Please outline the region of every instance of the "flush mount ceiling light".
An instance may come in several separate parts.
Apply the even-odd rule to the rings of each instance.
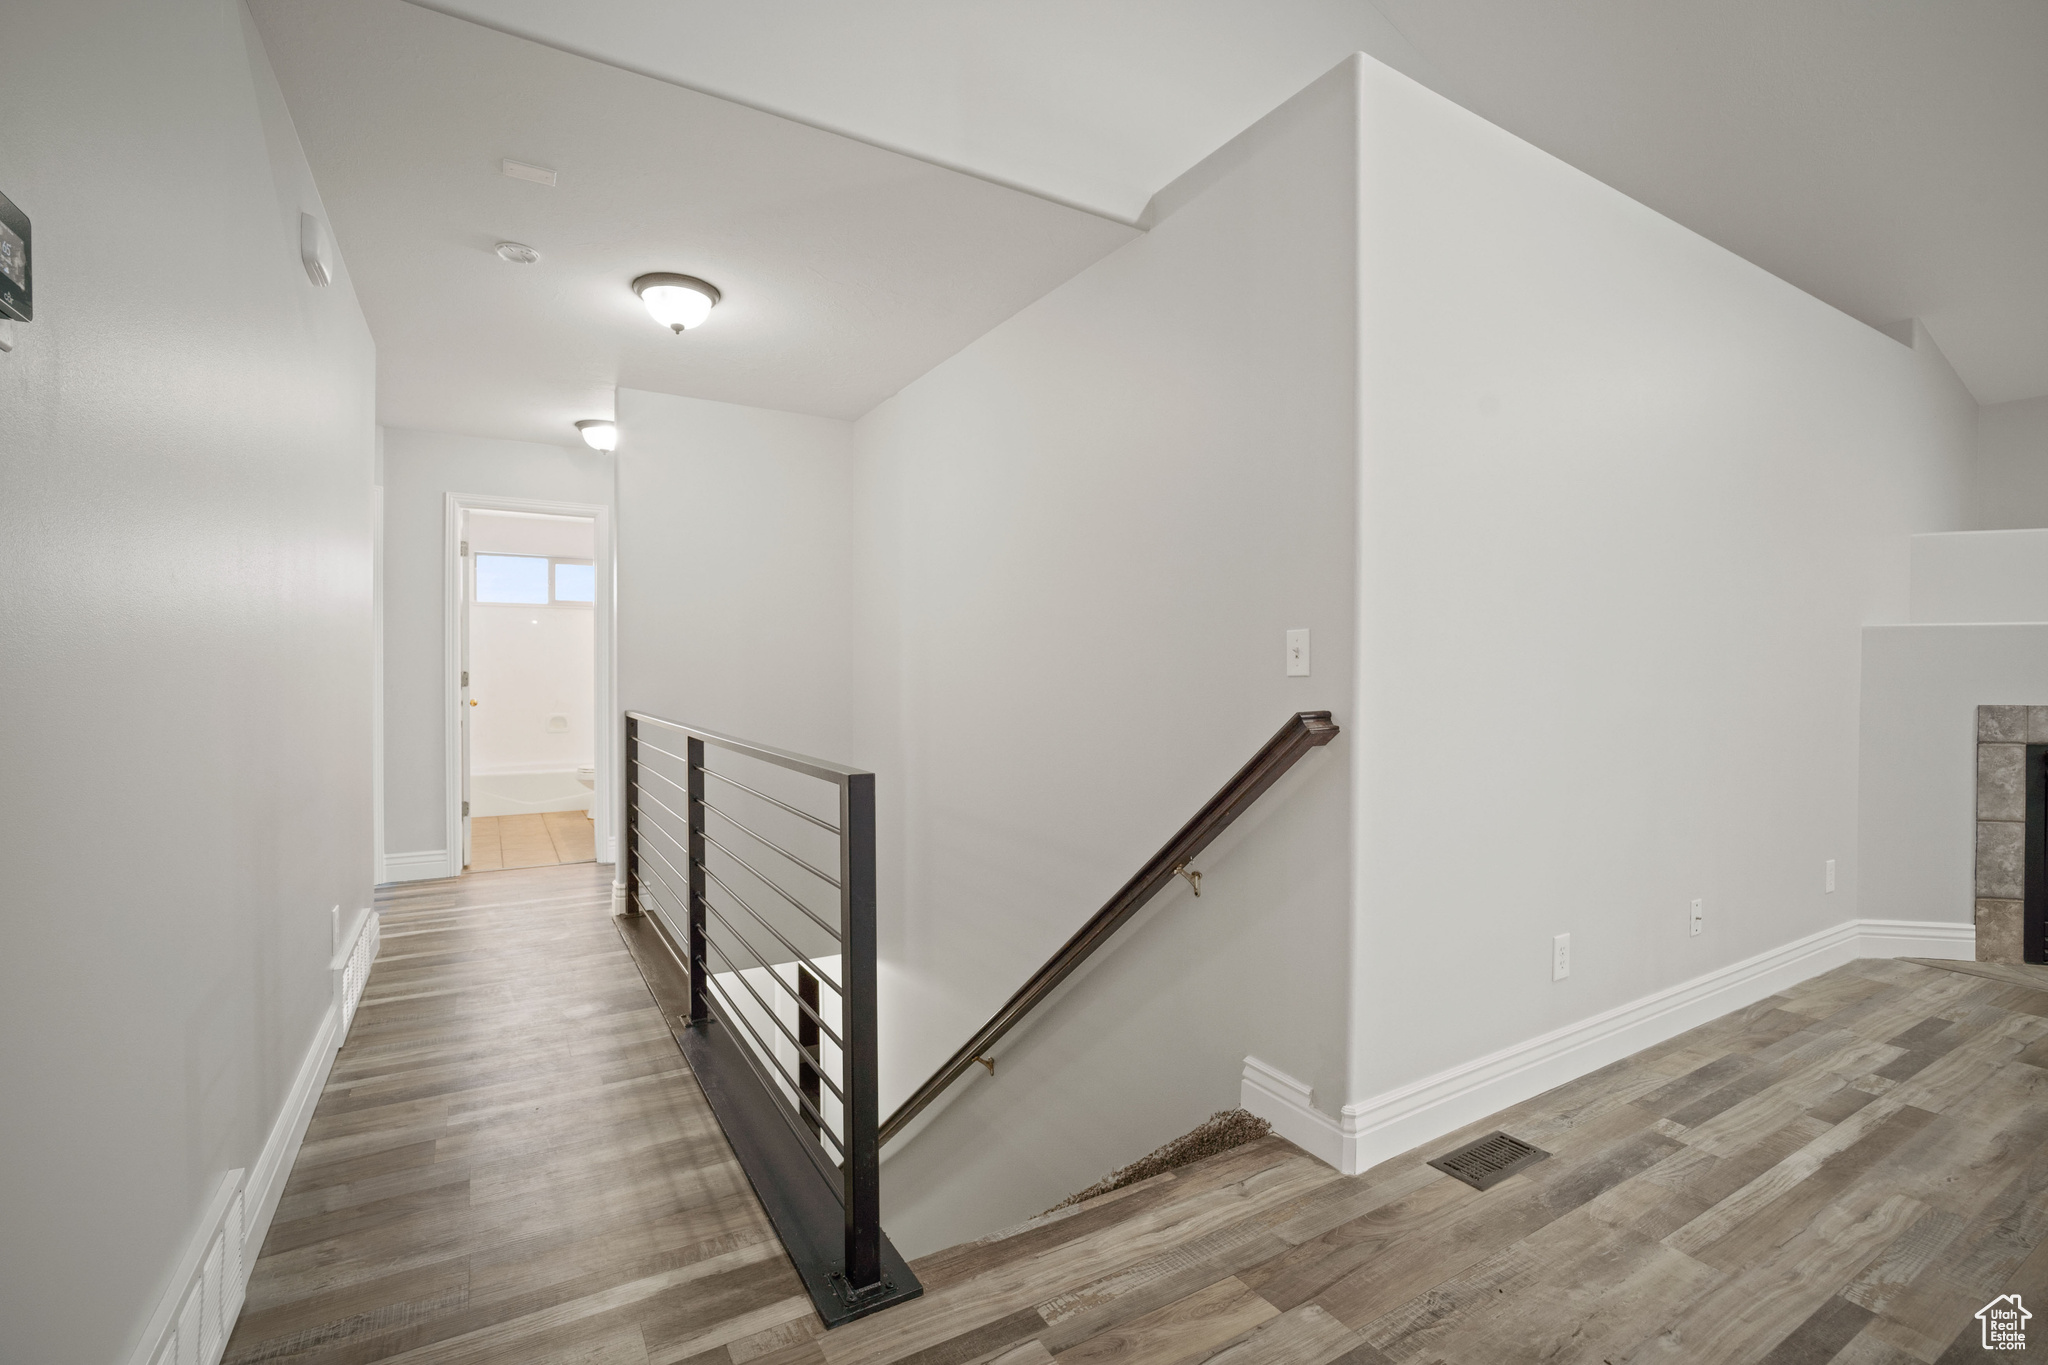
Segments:
[[[534,248],[517,242],[504,241],[497,244],[495,248],[496,254],[508,262],[524,265],[530,265],[538,262],[540,255]]]
[[[587,445],[593,449],[606,452],[615,451],[617,444],[617,427],[613,421],[602,419],[579,420],[575,425]]]
[[[635,278],[632,287],[655,319],[679,334],[704,322],[721,298],[720,291],[708,282],[692,276],[670,273],[652,273]]]

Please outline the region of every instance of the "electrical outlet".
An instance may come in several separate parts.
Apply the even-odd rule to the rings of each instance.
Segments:
[[[1305,628],[1286,630],[1286,676],[1310,676],[1310,631]]]
[[[1836,892],[1836,860],[1828,859],[1825,863],[1825,892],[1830,893]]]
[[[1564,980],[1570,975],[1571,934],[1566,933],[1553,936],[1553,980]]]
[[[1703,925],[1703,899],[1693,899],[1691,903],[1690,916],[1690,934],[1697,937],[1702,931]]]

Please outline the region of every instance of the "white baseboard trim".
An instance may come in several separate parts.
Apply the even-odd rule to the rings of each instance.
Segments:
[[[1315,1107],[1310,1086],[1253,1057],[1246,1057],[1241,1082],[1241,1106],[1272,1123],[1274,1131],[1346,1174],[1356,1174],[1377,1163],[1828,970],[1860,957],[1974,957],[1974,927],[1968,923],[1853,920],[1538,1037],[1343,1107],[1335,1118]]]
[[[401,853],[387,853],[384,860],[384,877],[391,883],[433,879],[441,879],[460,875],[460,868],[450,868],[449,852],[444,849]]]
[[[249,1178],[247,1231],[248,1261],[252,1263],[262,1244],[335,1059],[340,1040],[338,1013],[330,1004]]]
[[[380,941],[380,919],[374,911],[362,911],[330,962],[334,994],[252,1169],[228,1172],[176,1266],[168,1289],[150,1319],[129,1365],[218,1365],[245,1297],[248,1275],[271,1222],[366,981]]]
[[[354,925],[337,943],[329,968],[333,976],[334,1006],[338,1022],[333,1044],[336,1049],[345,1041],[381,943],[381,921],[379,913],[373,908],[361,910]]]
[[[246,1278],[244,1170],[227,1171],[205,1208],[198,1229],[179,1256],[167,1289],[149,1319],[140,1342],[130,1357],[130,1365],[213,1365],[219,1359],[241,1305]]]
[[[253,1169],[230,1171],[224,1176],[195,1233],[178,1258],[168,1286],[130,1359],[130,1365],[218,1365],[242,1305],[250,1268],[268,1227],[335,1056],[336,1013],[330,1004]]]

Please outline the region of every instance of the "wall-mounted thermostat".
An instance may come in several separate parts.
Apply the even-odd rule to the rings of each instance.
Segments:
[[[29,321],[33,318],[29,219],[4,194],[0,194],[0,317]]]

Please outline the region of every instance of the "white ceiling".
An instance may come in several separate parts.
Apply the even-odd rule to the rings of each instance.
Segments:
[[[981,179],[393,0],[252,0],[252,5],[378,346],[380,418],[386,425],[573,444],[575,419],[611,416],[616,385],[823,415],[855,417],[1136,233],[1130,227]],[[708,324],[679,337],[653,322],[628,287],[637,274],[674,270],[709,278],[726,296]],[[503,176],[504,157],[557,170],[554,188]],[[538,249],[538,265],[510,265],[493,251],[506,238]]]
[[[435,0],[436,7],[598,59],[1130,220],[1161,186],[1355,49],[1367,52],[1868,323],[1921,317],[1979,399],[1987,404],[2048,393],[2048,2],[2033,0],[1395,0],[828,0]]]

